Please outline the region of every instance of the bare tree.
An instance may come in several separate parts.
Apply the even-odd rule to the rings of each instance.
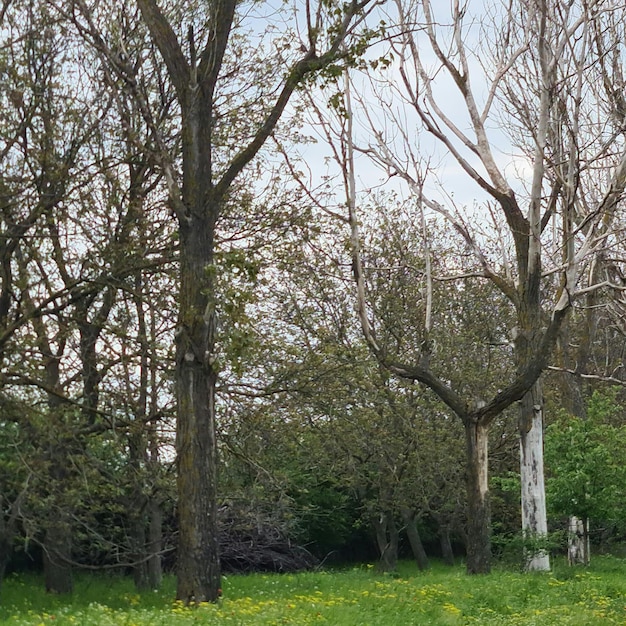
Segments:
[[[378,109],[363,95],[356,106],[346,106],[344,163],[352,232],[353,262],[361,324],[372,351],[387,368],[399,376],[420,381],[434,391],[462,421],[465,427],[468,459],[468,572],[475,573],[490,571],[490,520],[487,435],[491,421],[510,405],[519,401],[523,530],[533,538],[547,534],[542,453],[543,400],[540,376],[547,367],[566,314],[579,295],[599,288],[599,283],[580,285],[580,276],[595,257],[616,242],[612,232],[613,217],[622,200],[626,178],[626,148],[623,135],[624,111],[616,100],[624,85],[620,70],[620,32],[624,7],[553,0],[509,3],[506,7],[453,1],[450,13],[426,0],[396,0],[389,22],[398,26],[389,39],[393,61],[386,57],[395,79],[376,76],[369,86],[378,96]],[[505,295],[515,313],[516,324],[510,329],[516,374],[490,397],[465,397],[437,370],[426,326],[419,359],[407,364],[380,342],[368,303],[366,271],[361,258],[353,152],[357,149],[367,154],[390,175],[400,177],[421,205],[447,220],[474,258],[473,275],[491,281]],[[470,182],[475,183],[498,237],[495,256],[465,208],[456,203],[442,173],[443,193],[435,194],[437,167],[429,168],[417,145],[424,132],[434,138]],[[529,549],[528,569],[547,569],[550,565],[545,551]],[[370,139],[355,139],[351,126],[357,119],[370,129]],[[527,175],[516,177],[515,167],[523,165]],[[507,162],[503,156],[503,144],[512,153]]]

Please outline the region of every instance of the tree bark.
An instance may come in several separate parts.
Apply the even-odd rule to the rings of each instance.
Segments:
[[[0,515],[0,586],[1,586],[5,576],[6,568],[11,558],[14,538],[14,533],[6,527],[6,522],[4,518],[4,511],[1,517]],[[0,503],[3,501],[0,495]]]
[[[468,512],[467,553],[467,573],[472,574],[480,574],[489,573],[491,569],[491,518],[490,499],[488,487],[488,425],[481,420],[470,417],[464,420],[467,451],[467,490]]]
[[[72,593],[73,587],[71,557],[73,538],[73,530],[71,522],[72,499],[68,497],[68,481],[72,479],[72,468],[68,461],[68,454],[78,451],[78,440],[62,432],[66,429],[64,414],[64,402],[54,392],[50,391],[47,398],[50,432],[57,435],[58,439],[50,439],[45,435],[44,458],[48,465],[50,494],[49,499],[50,508],[47,512],[43,543],[43,562],[45,586],[47,592],[62,594]],[[43,357],[45,368],[45,381],[50,390],[60,391],[60,360],[61,352],[55,354],[51,347],[44,324],[38,319],[35,324],[40,351]]]
[[[72,503],[71,495],[68,499],[67,482],[72,478],[65,455],[68,451],[62,443],[49,442],[46,453],[50,464],[50,485],[51,489],[50,500],[52,506],[47,512],[47,517],[43,542],[43,564],[45,585],[46,591],[51,593],[66,594],[71,593],[73,589],[72,567],[71,562],[73,538],[73,530],[71,520]]]
[[[221,584],[218,545],[217,506],[217,462],[215,396],[217,373],[214,368],[215,330],[216,323],[212,269],[214,232],[211,221],[195,211],[190,218],[190,228],[181,228],[181,276],[180,315],[177,336],[176,374],[177,382],[177,407],[178,521],[179,525],[177,598],[187,603],[212,602],[218,598]]]
[[[131,521],[133,527],[131,530],[132,558],[134,562],[133,569],[133,579],[135,587],[138,591],[149,590],[147,561],[146,560],[146,535],[143,515],[141,515]]]
[[[397,526],[395,522],[393,512],[386,512],[372,518],[372,523],[375,531],[377,544],[380,556],[377,569],[382,572],[391,572],[395,570],[397,566],[398,556],[399,534]]]
[[[71,543],[72,531],[64,511],[51,512],[51,518],[46,529],[43,547],[44,574],[46,591],[59,594],[70,594],[73,590],[72,568],[69,564],[71,558]]]
[[[402,511],[402,515],[412,552],[418,567],[422,571],[428,568],[429,566],[428,558],[425,551],[418,528],[417,527],[415,512],[406,509]]]
[[[531,541],[545,539],[548,533],[544,478],[543,445],[543,402],[541,381],[537,381],[530,391],[525,395],[520,404],[520,465],[522,520],[522,531],[526,539]],[[550,571],[550,566],[549,554],[544,550],[527,547],[525,557],[525,567],[527,571]]]
[[[13,503],[8,512],[8,516],[5,512],[4,499],[0,493],[0,588],[4,579],[6,568],[10,560],[13,553],[13,545],[16,533],[16,529],[20,506],[26,492],[26,486],[22,492]]]
[[[148,501],[148,537],[149,541],[148,548],[148,579],[150,588],[159,589],[162,582],[162,562],[161,555],[163,547],[163,501],[157,487],[153,486],[152,492]],[[149,425],[148,433],[149,449],[149,465],[153,479],[157,476],[160,465],[159,457],[160,453],[160,444],[154,420]],[[152,414],[156,412],[159,400],[158,395],[158,389],[156,383],[156,359],[152,359],[150,367],[150,375],[152,380],[151,389],[151,396]],[[153,328],[152,336],[157,335]],[[152,323],[154,324],[154,317]]]
[[[439,530],[440,545],[443,559],[445,564],[451,566],[455,565],[454,551],[453,553],[450,533],[450,529],[448,525],[440,525]]]
[[[147,563],[147,575],[149,588],[155,590],[160,588],[162,581],[162,563],[161,559],[163,515],[160,504],[155,498],[151,498],[149,504],[149,524],[148,535],[149,541],[148,545],[149,557]]]
[[[584,520],[575,516],[569,517],[568,534],[568,564],[571,566],[578,564],[588,565],[590,561],[589,539],[588,532],[588,520]]]

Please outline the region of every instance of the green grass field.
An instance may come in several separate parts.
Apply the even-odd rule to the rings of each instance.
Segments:
[[[626,560],[612,557],[598,557],[589,569],[569,568],[559,563],[551,574],[522,574],[497,568],[490,576],[468,577],[461,567],[452,569],[436,564],[427,573],[421,573],[410,563],[402,563],[396,576],[377,575],[370,565],[345,570],[283,575],[226,576],[223,582],[224,595],[219,604],[187,608],[172,601],[174,581],[168,578],[161,591],[137,595],[130,579],[88,575],[78,577],[74,594],[66,598],[47,595],[37,577],[11,576],[5,581],[0,598],[0,623],[15,626],[96,626],[175,626],[209,624],[273,625],[290,624],[321,624],[361,626],[376,625],[535,625],[539,626],[568,625],[584,626],[617,624],[626,626]]]

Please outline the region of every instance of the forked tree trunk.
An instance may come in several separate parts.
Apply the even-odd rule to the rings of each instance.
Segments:
[[[488,485],[488,425],[482,421],[469,417],[464,420],[467,451],[467,490],[468,512],[467,547],[467,573],[472,574],[478,574],[489,573],[491,569],[491,520],[490,499]]]
[[[196,50],[193,26],[189,28],[184,52],[174,29],[154,0],[136,0],[142,17],[166,65],[181,112],[182,190],[178,185],[171,164],[178,161],[178,155],[161,155],[169,190],[170,207],[178,219],[180,240],[180,297],[176,344],[178,503],[179,540],[177,597],[184,602],[216,601],[219,597],[220,577],[217,524],[217,462],[215,396],[218,367],[215,363],[215,268],[213,264],[215,224],[229,198],[230,187],[271,136],[294,91],[307,75],[333,62],[351,28],[352,16],[362,12],[369,1],[346,3],[345,12],[335,24],[326,54],[312,43],[320,38],[311,36],[311,44],[302,57],[291,66],[252,138],[234,138],[230,158],[224,152],[221,135],[215,143],[215,104],[223,63],[235,17],[238,0],[211,0],[204,3],[207,13],[204,49]],[[223,170],[217,181],[215,169]]]
[[[525,566],[527,571],[550,571],[550,556],[545,549],[533,548],[533,542],[545,539],[548,533],[544,478],[543,445],[543,402],[541,381],[537,381],[520,403],[520,465],[521,487],[522,531],[528,543],[525,556]]]
[[[73,503],[70,484],[73,477],[73,465],[68,462],[70,456],[82,454],[83,447],[79,438],[73,435],[68,436],[62,397],[62,387],[60,381],[60,364],[62,352],[55,352],[48,337],[48,331],[42,319],[35,318],[33,322],[37,337],[38,348],[43,358],[45,370],[45,383],[49,390],[47,394],[47,403],[49,424],[46,432],[36,435],[42,438],[40,448],[42,459],[48,469],[47,493],[48,505],[47,518],[44,522],[43,553],[43,563],[45,587],[48,592],[63,594],[71,593],[73,586],[71,566],[72,536],[71,514]],[[30,308],[34,308],[29,295],[25,294]]]
[[[402,515],[405,526],[406,532],[411,548],[415,560],[419,569],[424,570],[428,568],[429,566],[428,558],[425,551],[417,525],[416,515],[414,511],[403,509]]]

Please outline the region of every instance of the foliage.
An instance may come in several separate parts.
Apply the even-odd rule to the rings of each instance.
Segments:
[[[377,576],[372,566],[334,572],[325,571],[292,575],[253,575],[224,577],[223,598],[216,605],[204,604],[195,610],[170,601],[174,581],[169,577],[162,591],[137,595],[128,579],[111,577],[79,577],[73,599],[44,595],[33,577],[11,576],[7,581],[0,623],[7,626],[72,625],[91,626],[146,625],[181,626],[195,624],[250,624],[259,625],[332,623],[338,626],[358,624],[379,625],[428,624],[443,626],[479,625],[490,626],[546,624],[557,626],[604,626],[624,623],[626,584],[622,575],[625,561],[603,556],[591,569],[572,573],[559,564],[552,574],[524,575],[501,569],[489,577],[471,578],[463,575],[460,569],[451,569],[436,565],[426,573],[417,573],[413,564],[401,563],[398,576]]]
[[[544,536],[532,535],[518,531],[514,533],[504,534],[495,534],[492,540],[495,554],[501,563],[517,568],[524,572],[527,566],[528,554],[536,554],[542,552],[556,554],[563,551],[566,544],[566,537],[564,531],[556,531]]]
[[[91,568],[141,562],[147,553],[150,504],[157,504],[166,536],[158,545],[169,552],[174,529],[173,392],[176,267],[183,243],[166,198],[181,183],[179,108],[156,47],[151,43],[135,3],[76,3],[70,17],[61,3],[15,0],[2,3],[0,173],[0,492],[3,511],[0,540],[44,543],[47,526],[64,517],[71,560]],[[458,426],[431,396],[380,371],[363,343],[354,314],[349,261],[329,176],[319,197],[314,184],[288,182],[293,164],[277,163],[273,146],[267,146],[220,199],[210,266],[194,287],[214,305],[215,346],[193,352],[220,374],[217,393],[223,528],[222,555],[248,568],[286,568],[288,559],[310,561],[294,544],[302,543],[322,557],[348,543],[383,514],[399,519],[408,505],[418,522],[460,528],[467,516],[461,501],[463,444]],[[488,278],[493,270],[514,285],[520,277],[498,259],[512,243],[497,224],[468,229],[463,199],[453,211],[426,211],[424,227],[417,227],[415,194],[386,189],[363,197],[364,254],[372,315],[377,319],[377,334],[393,356],[415,362],[425,346],[433,371],[456,393],[480,400],[494,395],[515,372],[510,330],[516,326],[514,306]],[[262,126],[283,81],[305,46],[321,57],[351,5],[321,0],[317,20],[329,27],[302,29],[301,38],[288,27],[289,7],[252,2],[235,22],[213,101],[211,123],[199,126],[210,134],[212,172],[216,180],[239,156]],[[553,467],[556,506],[590,501],[594,515],[610,521],[617,518],[615,503],[624,497],[618,442],[625,442],[615,402],[606,395],[592,399],[588,423],[561,420],[565,449]],[[334,89],[346,64],[364,70],[396,69],[405,58],[379,48],[359,60],[369,42],[386,35],[384,25],[373,28],[358,20],[337,57],[317,77]],[[157,0],[180,37],[183,55],[195,56],[194,43],[211,41],[210,3]],[[290,151],[301,109],[271,134]],[[432,258],[434,328],[425,332],[429,291],[425,263],[426,248]],[[618,315],[609,341],[615,363],[624,360]],[[114,620],[96,605],[76,621]],[[390,121],[377,137],[390,133],[389,149],[397,147],[393,130],[411,126]],[[343,93],[330,96],[331,108],[345,122]],[[515,514],[503,496],[500,509],[508,531]],[[605,158],[580,172],[610,171],[609,149]],[[503,470],[509,469],[513,448],[497,448]],[[589,82],[599,90],[610,79],[593,71]],[[590,130],[590,138],[605,152],[604,134]],[[522,144],[535,149],[536,140],[521,129]],[[302,169],[319,169],[319,151]],[[433,163],[423,174],[448,176]],[[505,130],[525,121],[506,115]],[[618,284],[621,272],[616,261],[609,273]],[[203,170],[197,180],[212,187]],[[585,449],[565,464],[577,446]],[[565,188],[557,179],[554,198]]]
[[[626,424],[615,419],[622,414],[622,409],[615,403],[615,393],[610,392],[594,392],[588,403],[588,414],[586,418],[574,418],[564,413],[546,429],[545,447],[548,470],[547,490],[548,502],[554,514],[564,516],[574,515],[582,519],[591,519],[614,522],[623,518],[623,504],[626,498]]]

